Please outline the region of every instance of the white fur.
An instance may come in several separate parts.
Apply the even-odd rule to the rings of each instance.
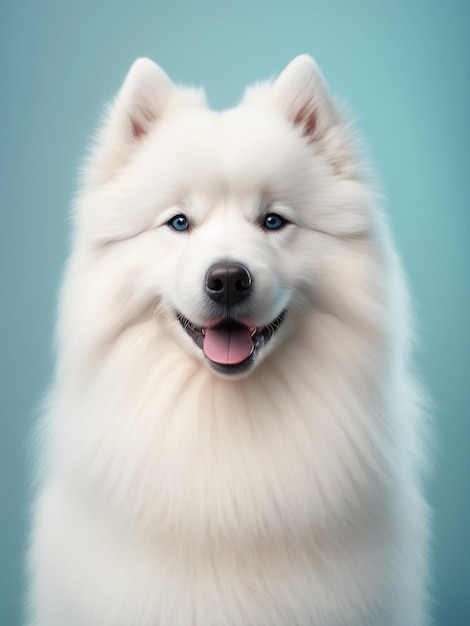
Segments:
[[[409,373],[409,328],[405,284],[385,222],[364,179],[347,130],[312,59],[303,55],[292,62],[275,82],[250,88],[239,107],[219,114],[206,109],[202,93],[175,87],[161,70],[147,59],[135,61],[91,154],[76,208],[74,245],[63,285],[58,330],[57,370],[40,429],[42,467],[30,553],[29,626],[423,626],[426,621],[426,568],[427,514],[420,487],[423,456],[417,429],[420,419],[416,389]],[[208,318],[201,288],[207,267],[221,259],[233,259],[250,267],[257,288],[250,315],[257,326],[266,325],[287,307],[287,317],[247,374],[229,377],[215,373],[175,318],[175,309],[201,327]],[[265,206],[292,222],[279,231],[267,232],[258,225]],[[190,232],[174,232],[167,222],[181,212],[193,223]]]

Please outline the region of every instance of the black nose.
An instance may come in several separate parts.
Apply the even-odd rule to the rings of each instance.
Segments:
[[[252,283],[252,279],[249,271],[244,265],[233,262],[225,262],[212,265],[207,272],[205,280],[206,292],[209,297],[214,301],[229,307],[234,305],[245,299],[249,295]]]

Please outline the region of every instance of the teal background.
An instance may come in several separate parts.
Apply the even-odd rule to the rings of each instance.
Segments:
[[[205,86],[213,108],[234,106],[246,85],[279,72],[297,54],[307,52],[317,59],[333,91],[348,103],[369,146],[369,152],[382,179],[396,239],[406,265],[415,302],[419,339],[417,364],[434,400],[438,450],[435,476],[428,489],[434,511],[435,542],[432,556],[436,622],[443,626],[470,625],[470,393],[470,245],[469,179],[470,175],[469,2],[433,0],[355,1],[303,1],[173,2],[4,0],[0,5],[0,128],[1,338],[0,507],[0,626],[19,625],[23,554],[27,530],[27,440],[37,404],[52,372],[51,342],[57,289],[67,249],[68,230],[67,213],[75,185],[77,167],[104,104],[116,91],[133,59],[144,54],[158,62],[176,82]]]

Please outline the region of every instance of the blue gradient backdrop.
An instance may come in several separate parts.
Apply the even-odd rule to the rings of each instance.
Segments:
[[[38,401],[52,370],[51,340],[57,287],[67,249],[67,213],[81,155],[106,101],[114,94],[132,61],[143,54],[154,59],[178,82],[205,86],[213,108],[234,106],[246,84],[277,73],[297,54],[307,52],[316,58],[334,91],[350,105],[383,181],[396,238],[405,261],[415,299],[419,333],[418,365],[434,399],[439,453],[429,493],[435,512],[435,542],[433,556],[436,622],[443,626],[470,625],[470,420],[469,381],[470,363],[470,227],[469,184],[470,173],[469,2],[452,0],[338,1],[315,0],[218,2],[212,1],[90,1],[3,0],[0,4],[0,134],[1,336],[0,523],[0,625],[19,625],[27,499],[26,440]]]

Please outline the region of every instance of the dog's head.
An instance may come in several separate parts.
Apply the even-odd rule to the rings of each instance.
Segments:
[[[240,106],[220,113],[208,110],[201,91],[176,87],[156,64],[144,58],[134,63],[108,116],[86,169],[85,185],[77,209],[77,249],[82,257],[90,260],[86,289],[100,302],[90,314],[90,323],[111,336],[137,323],[158,324],[163,332],[222,376],[246,375],[302,324],[303,315],[314,305],[328,308],[328,299],[340,298],[339,282],[347,279],[346,243],[364,235],[368,231],[367,193],[359,180],[347,133],[314,61],[308,56],[297,57],[273,83],[262,84],[248,90]]]

